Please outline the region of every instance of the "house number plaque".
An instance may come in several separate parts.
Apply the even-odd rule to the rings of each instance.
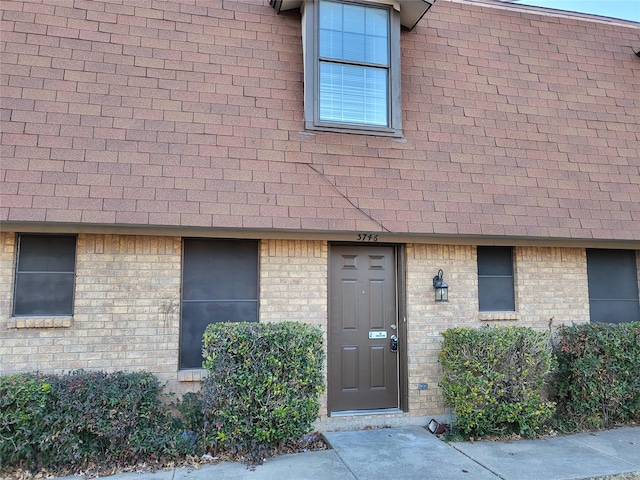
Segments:
[[[358,233],[357,236],[357,241],[362,242],[377,242],[378,240],[378,234],[368,233]]]
[[[369,339],[386,339],[387,337],[387,332],[385,331],[369,331]]]

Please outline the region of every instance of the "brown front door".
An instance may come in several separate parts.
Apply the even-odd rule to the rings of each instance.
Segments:
[[[329,375],[329,411],[334,412],[357,410],[399,408],[398,389],[398,353],[391,350],[392,337],[398,335],[396,291],[396,248],[391,246],[332,245],[330,257],[328,365]]]

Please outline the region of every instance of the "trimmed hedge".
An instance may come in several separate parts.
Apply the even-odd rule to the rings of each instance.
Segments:
[[[162,401],[162,388],[154,375],[147,372],[126,373],[120,372],[113,373],[77,371],[66,375],[43,375],[34,373],[0,376],[0,456],[3,468],[26,468],[30,470],[51,469],[57,471],[63,468],[77,471],[89,464],[100,464],[107,461],[114,464],[131,464],[141,461],[175,458],[183,452],[180,422],[170,415]]]
[[[554,384],[560,422],[562,427],[569,430],[584,429],[601,429],[632,421],[640,421],[640,322],[626,324],[584,324],[560,327],[559,332],[560,339],[556,349],[556,354],[559,364]]]
[[[206,438],[211,448],[247,455],[250,463],[259,463],[275,448],[292,439],[298,439],[311,431],[319,411],[318,397],[324,390],[322,371],[324,356],[322,345],[322,330],[309,325],[295,322],[277,323],[219,323],[208,325],[204,335],[204,367],[210,372],[203,385],[202,398],[205,424],[209,426]]]
[[[550,345],[550,334],[523,327],[485,327],[479,329],[457,328],[449,329],[443,333],[444,341],[438,357],[442,365],[444,374],[440,384],[445,402],[449,405],[456,417],[456,433],[469,437],[480,437],[488,435],[501,435],[514,433],[524,436],[534,436],[553,415],[555,404],[544,400],[545,379],[553,372],[555,364]]]
[[[50,411],[49,400],[51,385],[38,376],[30,374],[21,374],[9,376],[0,376],[0,460],[0,470],[12,465],[16,466],[23,465],[30,467],[36,464],[41,456],[40,445],[47,437],[46,431],[43,427],[45,418]]]

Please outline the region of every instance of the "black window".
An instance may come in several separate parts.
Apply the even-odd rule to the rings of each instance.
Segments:
[[[202,364],[202,337],[207,324],[219,322],[256,322],[258,318],[258,242],[253,240],[189,239],[184,239],[182,296],[182,312],[180,342],[180,369],[200,368]]]
[[[620,323],[640,320],[640,304],[638,286],[636,252],[632,250],[587,249],[587,264],[590,316],[590,322]]]
[[[44,315],[59,316],[69,316],[73,314],[73,301],[75,274],[75,261],[76,237],[65,235],[46,235],[20,234],[18,241],[18,250],[15,281],[14,302],[13,315],[18,316],[40,316]]]
[[[512,247],[495,247],[477,246],[478,279],[479,311],[515,311],[515,302]]]

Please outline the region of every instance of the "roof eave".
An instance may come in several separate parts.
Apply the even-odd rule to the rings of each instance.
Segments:
[[[412,30],[433,4],[436,0],[397,0],[397,2],[400,6],[400,19],[401,25],[409,30]],[[279,13],[283,11],[298,9],[302,6],[303,0],[270,0],[271,6]]]

